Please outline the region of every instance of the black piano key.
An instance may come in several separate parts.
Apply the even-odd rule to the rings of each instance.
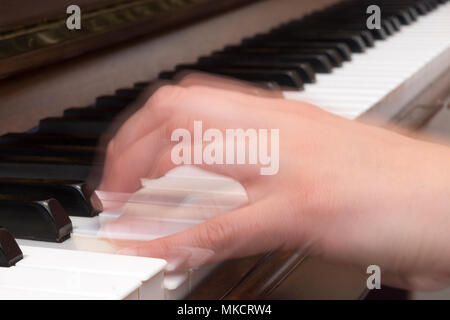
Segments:
[[[116,95],[119,96],[124,96],[129,97],[133,99],[137,99],[143,92],[143,90],[138,88],[124,88],[116,90]]]
[[[100,152],[103,150],[98,150],[94,147],[76,146],[66,146],[62,145],[58,146],[52,145],[44,145],[34,144],[30,145],[22,144],[0,144],[0,155],[5,156],[9,156],[13,155],[20,156],[30,156],[53,157],[76,157],[88,161],[92,161],[98,152]]]
[[[383,19],[381,22],[382,27],[387,31],[388,35],[393,35],[396,31],[395,27],[392,24],[389,20]]]
[[[221,53],[217,52],[207,57],[207,58],[211,60],[222,61],[228,61],[228,60],[245,62],[250,61],[289,62],[303,62],[310,63],[311,65],[317,73],[328,73],[332,72],[333,67],[329,59],[324,55],[300,54],[257,54]],[[199,58],[199,62],[201,62],[203,58]]]
[[[330,41],[345,42],[350,48],[354,52],[361,53],[366,51],[367,46],[363,38],[359,35],[354,33],[349,32],[333,33],[329,34],[325,33],[319,33],[315,34],[312,30],[310,33],[306,32],[293,32],[270,34],[266,37],[278,40],[285,40],[294,42],[299,41],[305,42],[310,41],[319,42],[326,41]]]
[[[379,40],[383,40],[387,39],[391,34],[392,36],[392,31],[390,27],[390,24],[384,24],[382,21],[381,28],[379,29],[368,30],[367,32],[370,32],[373,39]],[[354,25],[346,25],[341,28],[349,31],[354,30],[359,30],[367,28],[365,27],[365,21],[363,26],[362,23]],[[372,40],[367,40],[368,38],[365,39],[366,44],[371,42],[368,42]]]
[[[96,195],[93,189],[87,184],[83,182],[51,179],[29,179],[7,178],[0,178],[0,194],[19,195],[23,195],[35,197],[46,197],[56,199],[63,207],[70,216],[91,217],[96,215],[102,210],[102,206],[101,202]]]
[[[392,25],[396,31],[400,31],[401,29],[402,24],[401,23],[400,19],[396,16],[392,15],[394,16],[389,17],[390,21]]]
[[[133,102],[134,102],[136,98],[135,96],[121,95],[114,95],[112,96],[101,96],[97,98],[95,103],[95,107],[111,107],[124,108],[128,106]]]
[[[254,69],[250,68],[228,67],[229,66],[222,67],[218,66],[212,67],[211,66],[207,67],[199,65],[195,65],[188,69],[193,71],[197,70],[223,76],[232,77],[240,80],[252,82],[256,84],[268,84],[266,83],[276,84],[276,87],[283,88],[281,87],[299,89],[303,88],[303,81],[299,75],[294,71],[282,69]],[[162,79],[170,80],[176,76],[176,72],[163,72],[158,76]],[[267,86],[271,88],[271,85]]]
[[[343,19],[328,21],[309,23],[305,24],[301,24],[296,28],[307,29],[313,29],[320,32],[325,33],[336,31],[349,32],[359,32],[362,38],[367,46],[372,47],[375,39],[382,40],[386,39],[391,33],[392,35],[389,23],[386,26],[383,21],[380,29],[367,30],[366,24],[366,20],[357,22],[357,20],[351,23]]]
[[[274,54],[319,54],[327,56],[330,61],[334,67],[339,67],[343,65],[343,60],[340,55],[336,50],[332,49],[327,49],[295,48],[279,48],[260,46],[254,46],[250,47],[242,46],[226,46],[223,51],[224,52],[252,53],[263,54],[267,53]]]
[[[121,111],[121,109],[116,107],[83,107],[79,108],[71,108],[64,110],[63,117],[87,117],[104,118],[108,120],[118,115]]]
[[[40,178],[74,180],[85,181],[92,170],[100,170],[99,165],[91,162],[80,159],[68,158],[21,156],[4,156],[0,155],[0,177],[9,178]]]
[[[69,135],[45,133],[38,133],[8,133],[4,135],[0,136],[0,144],[19,144],[30,145],[37,144],[44,145],[67,146],[78,146],[93,147],[98,145],[99,141],[99,136],[79,135]]]
[[[417,21],[417,17],[414,10],[412,11],[411,11],[407,9],[401,9],[397,10],[384,13],[387,14],[392,15],[398,18],[401,24],[405,25],[409,25],[413,23],[416,19]]]
[[[299,89],[303,88],[303,82],[301,78],[293,72],[286,70],[259,70],[255,69],[233,68],[225,68],[219,69],[215,69],[214,72],[215,74],[232,77],[242,80],[259,83],[260,82],[272,82],[276,84],[281,87],[286,87],[290,88]]]
[[[15,265],[19,261],[23,259],[23,254],[15,239],[7,229],[3,227],[0,227],[0,267],[10,267]]]
[[[0,194],[0,225],[4,226],[15,238],[51,242],[62,242],[70,237],[72,226],[71,220],[63,208],[57,200],[45,197],[34,197],[11,195],[6,195]]]
[[[417,2],[413,4],[414,8],[417,10],[420,15],[426,15],[430,10],[430,8],[423,2]]]
[[[389,35],[388,34],[385,29],[381,28],[382,29],[375,29],[371,30],[372,33],[375,39],[379,40],[383,40],[387,39]]]
[[[324,49],[328,49],[328,48],[336,50],[341,56],[344,61],[351,61],[351,51],[348,45],[342,42],[300,42],[294,43],[275,40],[267,40],[246,38],[242,41],[241,46],[262,46],[266,47],[287,48],[293,48],[291,49],[300,48],[309,48],[313,49],[315,48]]]
[[[142,90],[148,87],[154,83],[150,81],[141,81],[143,82],[138,82],[134,84],[134,88],[137,89]]]
[[[358,31],[348,30],[343,30],[338,32],[340,32],[343,34],[348,33],[357,35],[361,37],[367,47],[374,47],[375,40],[371,32],[367,30]],[[326,34],[331,31],[333,32],[333,30],[328,30],[324,32]]]
[[[67,117],[61,118],[55,117],[51,117],[40,120],[38,132],[45,133],[61,134],[72,135],[99,135],[107,131],[111,124],[114,117]]]
[[[256,79],[254,80],[244,80],[251,82],[256,86],[258,86],[264,89],[271,90],[281,90],[280,86],[276,83],[272,81],[263,81],[260,79]],[[236,77],[236,75],[228,75],[219,73],[221,68],[213,69],[198,67],[198,65],[193,65],[193,68],[188,68],[183,70],[198,71],[214,74],[221,76],[235,77],[238,80],[243,80],[245,79],[240,79]],[[159,74],[159,79],[164,80],[173,80],[178,75],[178,71],[164,71]]]
[[[196,70],[208,72],[218,68],[228,67],[235,68],[255,69],[262,70],[286,70],[294,72],[302,79],[304,83],[315,83],[315,73],[313,67],[308,63],[280,63],[260,61],[253,62],[249,61],[243,62],[235,61],[219,62],[218,64],[216,60],[209,61],[205,59],[200,59],[198,64],[184,65],[178,65],[176,68],[177,71],[186,70]],[[169,77],[168,79],[173,79]]]
[[[427,0],[427,2],[429,5],[430,7],[431,5],[432,10],[434,10],[440,5],[439,1],[435,0]]]
[[[392,5],[394,6],[389,6],[384,14],[389,13],[387,14],[391,13],[391,12],[399,17],[401,16],[409,20],[409,23],[412,23],[418,20],[421,15],[422,15],[416,7],[412,5]]]

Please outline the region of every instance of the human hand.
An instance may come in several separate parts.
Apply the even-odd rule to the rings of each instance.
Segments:
[[[197,165],[202,168],[234,178],[244,186],[250,199],[248,205],[219,216],[183,232],[148,242],[135,244],[121,253],[167,258],[186,251],[186,266],[190,267],[263,252],[275,249],[294,249],[309,245],[312,254],[367,267],[373,264],[379,265],[383,272],[383,279],[387,284],[410,289],[433,289],[450,282],[450,237],[449,233],[450,215],[447,203],[450,193],[449,152],[447,148],[411,139],[392,132],[335,116],[306,103],[283,100],[276,95],[254,94],[238,84],[228,84],[223,88],[196,83],[188,85],[163,86],[154,93],[143,107],[127,120],[108,146],[105,168],[100,190],[132,192],[139,188],[139,178],[158,178],[176,166],[171,159],[171,151],[175,143],[170,140],[174,129],[184,128],[193,133],[194,120],[202,120],[203,131],[213,128],[223,132],[227,129],[279,129],[279,170],[277,174],[264,176],[260,174],[261,165]]]

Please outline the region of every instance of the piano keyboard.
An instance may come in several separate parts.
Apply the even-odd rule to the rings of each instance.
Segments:
[[[159,259],[113,255],[108,244],[91,252],[77,249],[74,239],[85,240],[80,234],[91,232],[94,241],[102,219],[115,219],[114,214],[101,211],[100,201],[85,182],[90,171],[101,169],[102,158],[95,155],[100,137],[113,122],[114,117],[134,101],[149,83],[137,83],[133,88],[119,89],[114,95],[99,97],[93,106],[67,109],[62,117],[42,119],[37,128],[28,133],[10,133],[0,136],[0,224],[10,231],[0,228],[0,299],[178,299],[187,295],[211,270],[213,266],[184,272],[168,273],[164,271],[167,262]],[[196,63],[180,65],[173,71],[161,72],[160,79],[172,78],[178,70],[189,69],[205,71],[280,87],[287,99],[306,101],[317,105],[325,110],[350,119],[376,117],[382,121],[389,119],[450,66],[450,4],[445,0],[386,0],[376,2],[382,9],[383,18],[382,29],[369,31],[365,27],[365,8],[374,1],[345,1],[322,11],[285,24],[267,33],[243,40],[240,45],[232,45],[199,59]]]

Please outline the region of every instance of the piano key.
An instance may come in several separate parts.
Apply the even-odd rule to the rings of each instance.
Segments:
[[[43,291],[39,289],[32,289],[28,287],[22,288],[4,287],[0,286],[0,300],[53,300],[86,300],[88,296],[84,295],[80,295],[72,294],[61,292],[51,292]],[[89,297],[93,299],[101,300],[101,297]],[[105,295],[104,300],[108,299]]]
[[[100,168],[97,164],[81,159],[68,158],[21,156],[0,156],[0,176],[6,178],[40,178],[74,180],[83,181],[87,179],[92,169],[93,170],[99,170]]]
[[[4,226],[15,238],[55,242],[61,242],[69,238],[72,230],[72,224],[63,207],[54,199],[46,197],[30,197],[23,195],[8,195],[0,194],[0,225]]]
[[[374,39],[379,39],[383,40],[394,33],[393,27],[390,23],[389,17],[383,16],[381,23],[380,29],[367,30],[366,19],[357,19],[349,21],[348,17],[338,18],[339,19],[331,18],[327,18],[326,21],[320,21],[315,20],[310,22],[304,21],[293,22],[285,26],[279,28],[282,32],[285,28],[294,29],[304,29],[308,30],[313,29],[325,33],[334,31],[353,32],[360,32],[362,37],[365,41],[366,45],[373,46]]]
[[[179,300],[185,298],[189,294],[190,290],[190,286],[189,271],[178,271],[180,272],[175,272],[165,275],[164,283],[165,295],[165,299],[170,300]]]
[[[419,2],[415,3],[413,5],[418,12],[419,14],[423,15],[427,14],[430,10],[432,8],[426,7],[428,6],[424,3]]]
[[[71,250],[81,250],[91,252],[95,254],[100,253],[107,253],[112,254],[121,248],[116,246],[112,242],[105,239],[105,234],[100,231],[100,217],[105,213],[101,213],[99,217],[93,218],[81,218],[77,217],[73,218],[74,227],[74,231],[72,235],[73,247],[70,247]],[[192,274],[188,271],[177,271],[173,272],[165,273],[163,282],[164,294],[165,299],[182,299],[190,292],[191,284],[190,275]],[[166,223],[164,226],[166,232],[147,239],[149,240],[190,228],[184,224],[183,228],[177,227],[177,223]],[[195,281],[199,276],[196,274],[201,274],[202,267],[195,275]],[[28,245],[35,245],[33,244],[25,243]],[[112,220],[108,219],[106,220],[109,222]],[[191,227],[195,225],[191,223]],[[124,239],[131,239],[129,237]]]
[[[110,241],[105,238],[106,234],[100,231],[100,221],[101,216],[93,218],[81,218],[77,217],[73,218],[74,226],[74,231],[72,235],[73,245],[74,246],[69,248],[72,249],[87,251],[98,253],[114,253],[121,248],[116,246]],[[182,271],[165,274],[163,284],[165,299],[180,299],[185,297],[189,292],[189,272]],[[160,227],[164,227],[164,231],[159,230],[159,235],[144,235],[148,241],[159,237],[186,229],[195,225],[194,223],[189,226],[185,223],[181,229],[177,223],[166,223]],[[119,239],[134,239],[132,235],[125,235],[125,237]],[[142,234],[136,236],[141,239]],[[115,233],[116,240],[119,235]],[[109,222],[112,220],[108,219],[106,220]],[[107,235],[110,237],[113,235],[109,234]],[[99,214],[103,215],[104,213]]]
[[[137,89],[142,90],[150,86],[154,82],[150,81],[141,81],[143,82],[138,82],[134,84],[134,88]]]
[[[99,135],[107,131],[112,123],[113,117],[65,117],[63,118],[51,117],[40,120],[38,132],[45,133],[61,134],[74,135],[80,134],[85,135]]]
[[[396,31],[396,30],[393,25],[392,25],[390,21],[386,20],[382,20],[381,23],[382,27],[384,27],[388,34],[389,35],[393,35]]]
[[[109,107],[124,108],[131,104],[136,98],[136,96],[132,95],[131,96],[122,94],[121,95],[107,96],[101,96],[97,98],[95,103],[95,107]]]
[[[42,269],[66,271],[77,273],[88,273],[115,276],[139,280],[141,284],[139,288],[139,295],[140,299],[164,299],[164,291],[163,287],[164,275],[164,269],[167,264],[166,260],[151,258],[119,255],[68,250],[22,246],[24,259],[15,266],[23,268]]]
[[[138,88],[123,88],[121,89],[117,89],[115,93],[119,96],[125,96],[130,98],[131,99],[137,99],[143,92],[143,90]]]
[[[0,267],[10,267],[15,265],[19,261],[23,258],[22,252],[14,238],[8,231],[5,227],[0,227]]]
[[[232,61],[222,61],[210,60],[206,59],[199,59],[199,64],[183,64],[176,67],[176,71],[187,70],[192,70],[209,71],[214,72],[215,69],[225,67],[264,70],[284,70],[294,72],[306,83],[311,83],[315,82],[315,72],[309,63],[301,63],[289,62],[289,63],[265,61],[243,61],[245,62],[230,60]],[[162,78],[171,79],[175,73],[169,76],[168,74],[164,73]]]
[[[46,179],[30,179],[0,178],[0,194],[5,194],[16,195],[20,194],[28,196],[55,198],[63,207],[69,216],[75,216],[90,217],[95,216],[102,211],[102,205],[93,189],[84,182]]]
[[[121,111],[121,109],[116,107],[85,107],[83,108],[71,108],[64,110],[63,117],[87,117],[104,118],[108,120],[118,115]]]
[[[226,46],[222,52],[233,52],[249,54],[248,53],[264,54],[268,53],[273,54],[304,54],[302,53],[311,54],[319,54],[327,56],[330,61],[334,67],[341,67],[343,62],[339,54],[336,50],[332,49],[321,49],[299,48],[279,48],[259,46],[246,47],[236,46]]]
[[[291,33],[285,34],[282,33],[278,34],[264,35],[262,39],[272,39],[285,41],[289,41],[295,43],[299,41],[304,42],[343,42],[347,44],[352,51],[358,53],[362,53],[366,51],[367,46],[363,39],[359,36],[354,34],[345,36],[346,35],[338,35],[326,34],[318,35],[306,33],[301,34]]]
[[[305,31],[307,27],[306,25],[304,29],[301,23],[299,28],[285,28],[275,29],[272,31],[275,36],[279,34],[286,35],[287,37],[292,36],[296,38],[304,36],[309,38],[312,37],[317,37],[318,39],[322,39],[325,37],[328,41],[330,38],[346,42],[349,46],[353,47],[358,50],[361,50],[366,47],[374,47],[374,39],[371,33],[365,29],[352,31],[353,30],[343,30],[339,28],[328,30],[316,29]]]
[[[100,217],[104,213],[100,213],[99,217],[90,218],[76,217],[72,217],[74,225],[73,231],[71,235],[71,245],[69,249],[80,251],[84,251],[100,253],[104,253],[115,254],[122,247],[117,246],[112,242],[105,238],[105,234],[100,234]],[[105,221],[109,222],[112,220],[107,220]],[[32,245],[28,243],[24,244]]]
[[[31,145],[38,144],[42,145],[73,146],[78,146],[95,147],[99,142],[99,136],[79,135],[69,135],[45,133],[35,132],[37,133],[8,133],[4,135],[0,136],[0,144],[18,144]]]
[[[361,55],[355,56],[351,63],[336,71],[331,75],[317,75],[317,86],[305,85],[305,92],[291,93],[285,93],[285,97],[309,101],[318,105],[326,110],[354,118],[360,115],[383,101],[389,102],[389,107],[384,107],[385,112],[395,112],[394,103],[397,107],[405,104],[407,95],[395,95],[404,101],[394,102],[384,99],[387,93],[407,87],[405,83],[421,70],[432,61],[436,59],[436,53],[448,51],[449,45],[448,31],[450,26],[445,24],[445,10],[436,11],[423,18],[416,24],[406,27],[399,33],[385,41],[379,42],[376,49],[372,49]],[[336,88],[341,88],[347,90],[359,91],[361,95],[369,90],[373,91],[364,101],[350,93],[346,99],[343,94],[336,94]],[[439,64],[434,67],[443,70],[449,66],[443,55]],[[434,37],[429,37],[430,32],[433,32]],[[423,71],[426,76],[431,71]],[[419,92],[422,89],[415,89]]]
[[[350,48],[346,43],[342,42],[294,42],[296,43],[282,41],[282,40],[270,40],[259,39],[247,38],[241,41],[240,46],[262,46],[266,47],[287,48],[309,48],[314,49],[316,48],[321,49],[325,49],[330,48],[335,50],[340,53],[341,57],[344,61],[351,61],[351,52]]]
[[[39,145],[37,144],[30,145],[18,144],[0,144],[0,154],[4,156],[30,156],[53,157],[76,157],[88,161],[92,161],[96,154],[96,149],[92,147],[72,146]],[[101,153],[100,149],[98,152]]]
[[[277,84],[278,86],[288,88],[301,89],[303,86],[303,81],[296,73],[289,70],[280,70],[274,69],[266,70],[245,68],[231,67],[224,67],[222,68],[218,67],[213,69],[209,69],[208,71],[215,74],[232,77],[241,80],[259,83],[262,82],[272,82]]]
[[[98,273],[75,272],[62,270],[53,270],[37,268],[31,268],[14,267],[10,268],[0,268],[0,291],[9,290],[10,288],[14,290],[29,289],[33,291],[41,291],[47,293],[67,295],[83,296],[87,299],[109,299],[113,300],[128,299],[126,298],[135,300],[139,299],[139,289],[141,282],[137,279],[130,278],[126,277],[114,276]]]
[[[397,32],[401,30],[402,25],[400,19],[396,16],[393,15],[389,17],[391,23],[393,27]]]
[[[200,64],[203,61],[211,61],[215,60],[216,62],[229,61],[238,61],[243,62],[254,61],[277,62],[287,62],[310,63],[316,72],[321,73],[328,73],[332,72],[333,67],[329,59],[324,55],[300,54],[260,54],[253,54],[221,53],[217,52],[207,57],[201,57],[199,60]]]

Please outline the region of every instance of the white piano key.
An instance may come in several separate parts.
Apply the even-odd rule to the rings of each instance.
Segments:
[[[177,300],[185,298],[190,292],[190,288],[189,271],[181,271],[177,272],[173,272],[165,275],[164,282],[165,295],[165,299],[172,300]]]
[[[130,278],[100,274],[67,271],[63,270],[36,269],[32,268],[12,267],[10,268],[0,268],[0,288],[28,289],[58,294],[59,293],[79,296],[83,296],[87,299],[107,299],[118,300],[130,298],[139,298],[139,288],[141,284],[139,280]]]
[[[49,292],[37,290],[33,290],[29,288],[23,288],[1,287],[0,285],[0,300],[86,300],[86,296],[71,294],[60,292]]]
[[[343,68],[336,68],[332,74],[317,74],[317,83],[305,85],[305,92],[290,91],[285,93],[286,99],[307,100],[328,111],[350,119],[355,119],[373,111],[382,119],[388,119],[412,98],[414,94],[418,93],[442,72],[450,66],[450,18],[450,2],[408,26],[403,26],[400,32],[384,41],[377,41],[376,46],[365,53],[352,55],[352,61],[344,63]],[[83,274],[83,281],[88,281],[89,277],[84,275],[91,275],[96,273],[83,265],[73,269],[64,270],[62,266],[53,269],[56,280],[61,280],[61,285],[45,288],[44,281],[38,280],[29,281],[31,285],[25,285],[23,279],[12,287],[8,281],[1,283],[4,278],[0,273],[0,300],[5,294],[6,290],[10,290],[12,296],[24,293],[23,297],[32,299],[38,296],[44,299],[52,299],[57,296],[61,299],[117,299],[125,296],[127,290],[131,292],[126,298],[138,300],[143,277],[135,278],[126,276],[122,279],[137,281],[132,285],[120,282],[115,273],[106,275],[117,281],[119,294],[107,291],[108,287],[96,288],[91,292],[84,290],[79,292],[79,286],[70,285],[64,288],[66,279],[60,273],[69,273],[73,280],[79,278],[79,273]],[[118,248],[98,234],[100,226],[119,217],[120,211],[108,211],[95,218],[73,218],[74,229],[73,238],[60,244],[23,240],[19,240],[19,244],[40,247],[55,247],[72,250],[87,250],[99,252],[116,252]],[[158,182],[144,180],[142,185],[158,192],[173,192],[179,195],[193,190],[202,194],[211,193],[211,187],[205,187],[197,180],[202,179],[211,185],[218,186],[225,180],[229,182],[230,178],[203,171],[191,166],[187,168],[178,167],[166,175],[166,181]],[[164,298],[179,299],[185,297],[208,273],[208,266],[195,271],[165,274],[162,281]],[[25,258],[20,266],[8,269],[23,270],[28,269],[29,273],[34,272],[33,276],[40,274],[47,280],[51,275],[42,271],[51,269],[41,257],[32,261],[25,251]],[[130,195],[126,194],[121,197],[108,198],[106,194],[104,200],[119,208],[129,199]],[[17,271],[6,271],[1,274],[17,274]],[[34,263],[43,266],[36,269],[30,265]],[[37,248],[24,250],[30,253]],[[171,232],[175,232],[176,228],[172,226]],[[26,278],[35,279],[28,274]]]
[[[402,27],[401,31],[383,41],[377,41],[376,46],[361,54],[354,54],[352,60],[330,74],[317,74],[317,82],[313,84],[307,84],[304,91],[284,91],[285,98],[314,104],[325,110],[350,119],[355,119],[371,110],[375,110],[380,114],[379,118],[388,119],[432,81],[432,77],[436,78],[450,66],[450,39],[449,35],[450,23],[448,17],[450,10],[450,4],[447,4],[421,18],[417,22],[411,25]],[[425,81],[419,81],[423,76]]]
[[[61,270],[79,272],[103,274],[126,277],[137,279],[142,282],[139,294],[141,299],[164,299],[163,283],[163,272],[166,265],[166,261],[159,259],[96,253],[80,251],[74,251],[21,246],[24,257],[16,266],[21,267]]]

